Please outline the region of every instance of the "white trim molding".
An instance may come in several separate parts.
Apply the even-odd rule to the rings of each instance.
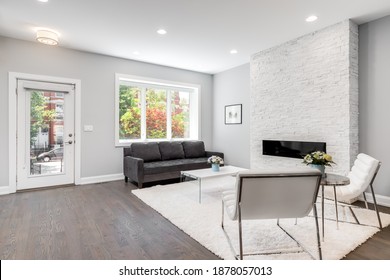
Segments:
[[[9,186],[0,186],[0,195],[4,195],[8,194],[13,193],[13,192]]]
[[[124,175],[121,173],[117,174],[112,174],[99,176],[85,177],[81,178],[79,185],[93,184],[97,183],[101,183],[113,181],[124,180]]]
[[[382,206],[389,207],[390,207],[390,197],[388,196],[386,196],[375,194],[377,204]],[[373,197],[371,193],[367,192],[365,194],[368,202],[371,203],[373,203]],[[360,196],[359,199],[360,201],[364,201],[364,200],[363,196]]]

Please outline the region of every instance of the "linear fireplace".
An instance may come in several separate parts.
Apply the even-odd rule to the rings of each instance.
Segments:
[[[276,156],[282,157],[297,158],[301,159],[307,154],[316,151],[321,151],[326,152],[326,142],[313,142],[295,141],[273,140],[263,140],[263,155]]]

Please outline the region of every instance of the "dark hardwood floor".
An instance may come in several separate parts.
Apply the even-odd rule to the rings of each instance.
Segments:
[[[349,260],[390,260],[390,226],[384,228],[367,241],[345,257],[344,259]],[[378,207],[380,212],[386,213],[390,214],[390,208],[381,206]],[[361,207],[365,207],[363,202],[357,202],[353,204]],[[373,204],[369,204],[370,209],[374,209]]]
[[[146,260],[155,259],[214,260],[219,258],[176,227],[155,211],[146,205],[130,192],[136,186],[122,181],[116,181],[107,183],[39,190],[0,196],[0,259],[62,259],[133,259]],[[346,259],[390,259],[390,229],[387,227],[347,256]],[[382,207],[381,211],[390,213],[390,209]]]

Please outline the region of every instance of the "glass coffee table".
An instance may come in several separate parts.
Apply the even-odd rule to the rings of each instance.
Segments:
[[[188,177],[194,179],[198,181],[199,189],[199,203],[201,203],[201,189],[202,181],[203,179],[235,175],[241,171],[247,170],[247,169],[239,167],[228,165],[226,166],[221,166],[219,171],[213,171],[210,166],[210,168],[193,170],[181,171],[181,182],[183,181],[185,177]]]

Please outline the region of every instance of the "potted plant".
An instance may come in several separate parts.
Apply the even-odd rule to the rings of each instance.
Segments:
[[[316,151],[306,155],[303,160],[303,163],[317,169],[321,171],[322,175],[326,174],[325,173],[325,166],[330,166],[335,163],[330,155],[322,151]]]
[[[212,165],[212,170],[215,171],[219,171],[219,168],[221,164],[224,164],[224,162],[222,158],[218,156],[212,155],[214,156],[209,157],[207,161],[209,163]]]

